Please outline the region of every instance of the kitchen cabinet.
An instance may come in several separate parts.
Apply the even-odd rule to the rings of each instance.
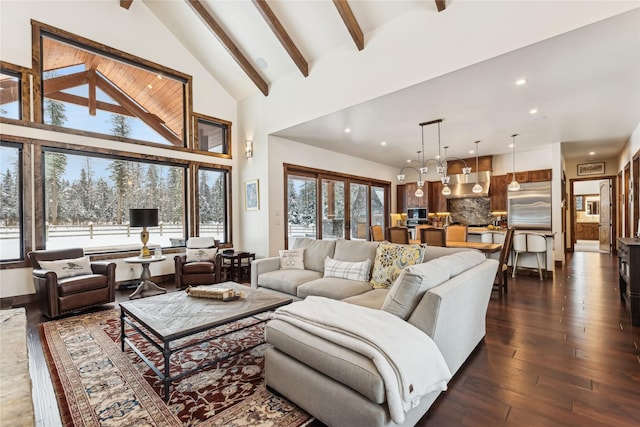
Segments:
[[[577,222],[575,228],[575,240],[599,240],[599,223]]]
[[[507,211],[507,175],[492,175],[490,181],[489,193],[490,201],[490,207],[491,211]]]
[[[516,179],[519,183],[536,182],[540,182],[551,181],[552,177],[552,173],[551,169],[542,169],[544,170],[520,171],[515,173]],[[512,180],[513,173],[507,173],[507,182],[511,182]]]
[[[418,197],[414,195],[418,187],[416,182],[411,183],[401,184],[396,187],[397,191],[396,196],[396,212],[401,213],[406,213],[408,208],[419,207],[428,207],[428,195],[429,193],[427,183],[423,186],[424,197]]]
[[[406,199],[407,203],[407,208],[418,207],[428,207],[428,188],[425,182],[425,186],[423,186],[423,190],[424,196],[420,197],[415,196],[418,186],[416,182],[414,182],[405,184]]]
[[[441,192],[444,185],[439,181],[434,181],[429,183],[429,192],[428,190],[429,198],[429,212],[435,213],[436,212],[448,212],[447,200]]]

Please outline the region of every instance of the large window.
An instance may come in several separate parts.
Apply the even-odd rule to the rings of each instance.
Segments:
[[[21,117],[21,89],[22,85],[20,73],[14,72],[3,69],[0,72],[0,117],[4,117],[19,120]]]
[[[185,118],[186,114],[187,80],[176,72],[140,60],[136,63],[134,57],[49,27],[40,30],[40,44],[41,66],[40,75],[42,99],[41,113],[43,123],[53,125],[180,147],[186,147]]]
[[[195,125],[196,129],[195,132],[196,137],[195,146],[196,150],[205,151],[223,157],[231,158],[231,123],[227,121],[194,113]]]
[[[139,230],[131,230],[129,226],[129,208],[159,208],[159,226],[149,228],[150,236],[149,245],[171,246],[185,239],[185,224],[184,183],[186,166],[129,159],[103,157],[76,152],[45,150],[43,154],[44,166],[45,245],[47,249],[75,247],[82,247],[89,252],[100,252],[133,249],[140,245]]]
[[[389,199],[390,183],[363,177],[352,176],[291,165],[285,165],[285,177],[287,188],[287,230],[286,235],[288,248],[292,245],[294,239],[298,237],[312,237],[324,239],[341,239],[364,240],[370,238],[370,225],[386,225],[385,218],[389,217]]]
[[[229,174],[227,170],[221,169],[208,169],[200,167],[198,174],[198,214],[199,222],[198,224],[199,236],[208,236],[213,237],[223,243],[227,243],[229,240],[227,235],[228,211],[227,199]]]
[[[2,142],[0,145],[0,193],[1,197],[0,202],[0,261],[10,261],[22,259],[23,253],[22,195],[22,173],[21,169],[22,159],[22,154],[21,147],[17,145]]]

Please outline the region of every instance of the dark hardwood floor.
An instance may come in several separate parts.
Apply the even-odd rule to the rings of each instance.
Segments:
[[[554,276],[541,282],[535,274],[524,274],[509,280],[509,293],[501,299],[493,293],[487,316],[487,335],[449,384],[449,390],[442,394],[418,425],[427,426],[640,426],[640,327],[632,327],[628,311],[619,298],[615,255],[580,252],[568,255],[565,267],[556,269]],[[38,323],[45,320],[36,306],[28,306],[30,364],[34,385],[37,425],[49,427],[60,425],[55,399],[39,340]],[[118,291],[118,300],[126,300],[130,291]]]

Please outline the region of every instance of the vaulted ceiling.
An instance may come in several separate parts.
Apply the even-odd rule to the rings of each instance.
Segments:
[[[399,164],[408,158],[414,158],[420,147],[420,122],[443,117],[442,131],[443,145],[452,145],[450,154],[467,158],[475,140],[481,140],[481,154],[508,154],[509,134],[520,133],[520,147],[534,150],[561,141],[566,158],[588,158],[587,151],[596,151],[601,158],[616,156],[639,122],[640,112],[640,9],[636,9],[548,39],[416,85],[277,132],[279,136],[386,164]],[[436,17],[470,6],[469,2],[455,0],[371,1],[244,0],[240,1],[190,0],[181,1],[121,0],[122,7],[134,7],[141,1],[237,101],[260,91],[266,97],[277,82],[293,73],[304,76],[315,73],[318,59],[337,49],[366,50],[369,36],[393,20],[410,13],[426,13]],[[528,81],[522,88],[514,85],[514,69]],[[434,140],[433,130],[425,129],[431,148]],[[448,34],[433,34],[446,42]],[[458,28],[446,28],[450,32],[462,31]],[[409,44],[397,49],[412,49]],[[345,124],[352,132],[344,133]]]

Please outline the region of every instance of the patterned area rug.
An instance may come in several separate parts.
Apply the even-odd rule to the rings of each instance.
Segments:
[[[307,425],[313,420],[309,415],[288,401],[267,391],[264,385],[264,325],[258,315],[195,336],[179,344],[185,344],[192,340],[210,337],[214,339],[174,354],[171,359],[171,371],[173,375],[209,360],[215,360],[221,356],[239,353],[215,365],[173,382],[168,403],[163,402],[163,384],[149,367],[126,345],[124,354],[120,349],[120,325],[119,310],[108,310],[40,324],[41,340],[57,396],[64,426],[272,426],[295,427]],[[160,352],[136,334],[126,334],[158,366],[162,366]],[[222,338],[214,338],[230,330],[235,331]],[[249,328],[236,331],[245,325]]]

